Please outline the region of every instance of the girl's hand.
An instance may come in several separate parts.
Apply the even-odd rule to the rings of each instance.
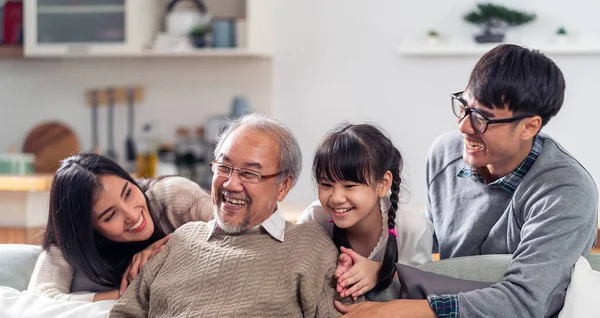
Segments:
[[[94,295],[93,302],[105,300],[118,300],[120,297],[120,291],[116,289],[114,290],[97,293]]]
[[[119,290],[119,294],[122,295],[129,284],[135,279],[146,263],[150,259],[162,250],[172,234],[168,234],[168,235],[161,239],[155,242],[142,251],[134,255],[131,262],[123,274],[122,279]]]
[[[341,252],[351,258],[352,262],[354,265],[339,277],[337,289],[342,298],[350,296],[355,300],[360,296],[375,287],[377,280],[378,272],[381,266],[381,263],[373,261],[357,253],[351,249],[341,247]]]
[[[335,278],[337,279],[349,270],[352,266],[354,264],[350,256],[344,253],[341,253],[338,258],[338,261],[335,273],[334,274]],[[342,290],[338,290],[339,293]]]

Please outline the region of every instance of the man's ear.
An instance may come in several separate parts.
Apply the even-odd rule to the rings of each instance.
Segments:
[[[390,189],[392,184],[393,178],[392,174],[388,169],[384,175],[382,179],[378,182],[377,188],[378,196],[381,198],[385,197],[385,196]]]
[[[540,130],[542,126],[542,120],[540,116],[532,116],[534,117],[530,117],[523,119],[524,127],[524,128],[521,133],[521,139],[525,140],[529,140],[531,139],[536,135],[537,135]]]
[[[279,189],[279,190],[277,198],[278,202],[282,202],[285,198],[291,189],[293,185],[293,180],[294,180],[293,176],[287,176],[285,180],[284,180],[278,185]]]

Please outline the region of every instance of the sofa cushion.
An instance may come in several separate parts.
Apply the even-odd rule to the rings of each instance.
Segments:
[[[445,294],[457,294],[461,292],[466,292],[489,287],[495,282],[487,282],[463,279],[456,278],[427,271],[401,264],[396,264],[396,267],[400,284],[400,298],[405,299],[426,299],[427,295],[434,294],[440,295]]]
[[[0,286],[7,286],[21,291],[26,290],[31,275],[35,266],[38,257],[42,250],[41,246],[37,245],[17,244],[0,244]]]
[[[487,255],[468,256],[453,258],[435,262],[426,263],[419,267],[421,270],[438,274],[445,275],[460,279],[484,282],[497,282],[501,280],[508,266],[511,256],[508,254],[491,254]]]
[[[600,272],[593,270],[586,258],[580,257],[576,263],[572,273],[571,280],[566,295],[564,306],[558,318],[578,317],[577,318],[597,317],[600,310],[600,302],[597,301],[598,294],[600,294]]]

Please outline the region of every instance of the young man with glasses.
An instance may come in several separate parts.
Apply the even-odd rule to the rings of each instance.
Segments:
[[[553,61],[538,52],[514,45],[500,45],[484,55],[475,66],[465,91],[451,95],[452,110],[458,121],[459,132],[449,133],[438,138],[431,147],[427,163],[427,179],[428,193],[426,214],[435,227],[434,250],[440,252],[440,259],[483,254],[513,254],[502,281],[485,288],[456,294],[428,295],[426,300],[396,300],[386,303],[368,303],[341,307],[344,311],[351,310],[350,317],[377,316],[381,313],[395,313],[400,317],[444,317],[554,317],[562,306],[572,267],[580,256],[588,256],[595,241],[598,227],[598,192],[591,174],[552,137],[540,133],[540,129],[559,112],[563,102],[565,85],[563,75]]]
[[[214,220],[207,223],[201,222],[188,223],[175,231],[163,251],[150,260],[111,311],[110,317],[144,317],[148,316],[175,317],[335,317],[340,315],[332,304],[336,296],[334,272],[337,264],[337,249],[322,227],[316,223],[296,224],[286,222],[278,206],[294,185],[301,170],[301,155],[298,143],[288,128],[274,118],[258,114],[250,114],[233,123],[222,135],[215,150],[215,160],[211,163],[213,174],[211,194],[214,207]]]

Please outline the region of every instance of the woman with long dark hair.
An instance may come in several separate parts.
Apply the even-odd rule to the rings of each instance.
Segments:
[[[146,261],[160,251],[171,233],[180,226],[191,221],[209,221],[212,217],[212,207],[210,195],[195,183],[182,177],[170,176],[136,181],[119,165],[106,157],[95,154],[78,154],[64,160],[54,177],[50,193],[48,222],[43,242],[44,250],[38,259],[28,289],[56,299],[97,301],[118,298],[129,282],[133,280]]]

